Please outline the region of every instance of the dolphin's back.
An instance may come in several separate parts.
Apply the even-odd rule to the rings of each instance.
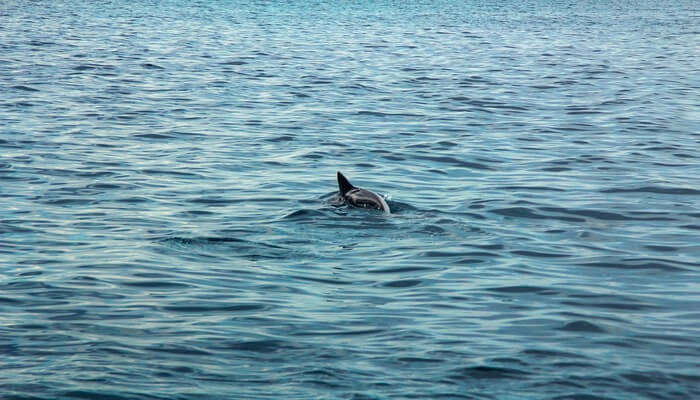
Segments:
[[[390,214],[389,207],[385,200],[380,196],[368,190],[355,187],[351,184],[343,174],[338,171],[337,176],[340,197],[342,197],[345,201],[351,205],[362,208],[378,209]]]
[[[378,209],[390,214],[389,207],[385,200],[380,196],[368,190],[356,188],[346,193],[345,197],[348,202],[356,207]]]

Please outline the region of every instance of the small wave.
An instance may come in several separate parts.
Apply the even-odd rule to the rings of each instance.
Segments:
[[[423,117],[420,114],[402,113],[378,112],[380,111],[357,111],[356,115],[364,116],[383,117],[381,118],[388,117],[407,117],[416,118]]]
[[[175,137],[174,136],[166,134],[158,133],[143,133],[141,134],[134,134],[133,137],[147,139],[154,139],[167,140],[172,139]]]
[[[305,220],[315,219],[325,217],[328,215],[322,211],[318,210],[310,209],[301,209],[292,212],[281,218],[287,220],[292,220],[296,221]]]
[[[656,186],[645,186],[647,187],[627,188],[613,188],[601,190],[601,193],[655,193],[659,194],[680,195],[693,195],[695,196],[700,195],[700,190],[688,188],[676,188]]]
[[[148,347],[147,346],[144,350],[155,352],[159,352],[187,356],[205,356],[212,355],[212,352],[193,346],[182,345],[168,344],[162,344]]]
[[[387,282],[381,285],[384,287],[395,288],[404,288],[416,286],[421,284],[423,280],[415,279],[401,279],[403,280],[398,280]]]
[[[476,380],[489,379],[523,379],[531,374],[530,373],[520,369],[500,367],[489,366],[483,365],[485,366],[478,366],[462,368],[455,371],[450,375],[450,379],[462,381],[465,380],[471,380],[478,379]]]
[[[579,320],[568,323],[559,329],[566,331],[579,332],[596,333],[604,333],[605,330],[597,325],[587,321],[583,320]]]
[[[33,87],[28,86],[24,85],[16,85],[11,87],[13,89],[25,91],[30,92],[37,92],[40,90]]]
[[[271,339],[263,339],[261,340],[235,341],[226,341],[215,345],[214,347],[218,349],[225,350],[243,351],[257,353],[273,353],[297,349],[301,347],[297,344],[288,341]]]
[[[168,311],[182,313],[217,313],[224,312],[228,313],[232,312],[234,313],[265,310],[269,306],[261,304],[232,304],[225,302],[207,302],[194,299],[183,304],[174,304],[163,306],[162,309]]]
[[[485,164],[469,161],[461,160],[453,157],[447,156],[433,156],[415,155],[414,158],[442,163],[458,167],[481,170],[493,170],[493,168]]]
[[[535,251],[525,250],[515,250],[510,252],[511,254],[522,255],[522,256],[538,258],[561,258],[570,257],[570,254],[552,253],[539,252]]]
[[[119,395],[107,390],[98,391],[88,390],[69,390],[61,393],[60,397],[65,398],[73,399],[96,400],[126,400],[133,399],[133,395]],[[36,400],[41,398],[31,397],[10,397],[10,399],[19,400]],[[160,398],[154,395],[153,399],[158,399]]]
[[[651,262],[647,260],[624,260],[624,259],[617,262],[590,262],[577,264],[580,266],[591,268],[604,268],[632,270],[654,270],[674,272],[686,271],[686,268],[673,265],[667,262]]]
[[[191,287],[192,286],[187,284],[176,282],[167,281],[159,280],[131,280],[122,282],[123,286],[128,286],[140,288],[161,289],[182,289]]]
[[[539,293],[537,294],[546,293],[552,293],[552,289],[550,288],[534,286],[526,286],[523,285],[519,286],[512,286],[496,287],[485,289],[492,292],[509,293]]]
[[[608,211],[593,210],[579,209],[569,209],[558,207],[542,207],[538,209],[543,211],[575,215],[603,220],[629,220],[635,218],[628,217],[621,214]]]
[[[569,222],[585,222],[585,219],[576,217],[572,217],[553,215],[548,215],[540,214],[535,212],[531,209],[526,207],[509,207],[505,208],[494,209],[490,212],[509,217],[527,218],[534,219],[555,219],[564,221]]]
[[[141,66],[147,69],[164,70],[165,68],[159,65],[151,63],[145,63],[141,64]]]
[[[202,257],[235,258],[243,258],[251,261],[281,259],[290,257],[291,254],[297,254],[297,250],[291,250],[286,247],[276,245],[263,242],[230,237],[210,237],[188,238],[173,237],[173,238],[162,239],[161,242],[167,245],[167,249],[180,253],[184,253],[189,256]]]

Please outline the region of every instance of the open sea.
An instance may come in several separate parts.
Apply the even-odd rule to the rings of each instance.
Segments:
[[[0,1],[0,400],[437,399],[540,399],[545,400],[700,399],[700,5],[692,0],[506,1],[192,1],[178,0],[50,1],[6,0]],[[387,199],[392,214],[337,204],[336,170]]]

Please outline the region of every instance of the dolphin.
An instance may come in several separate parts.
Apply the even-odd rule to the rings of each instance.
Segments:
[[[342,173],[338,171],[337,176],[340,197],[349,204],[356,207],[376,209],[381,210],[390,215],[390,208],[384,199],[380,196],[368,190],[359,188],[353,186]]]

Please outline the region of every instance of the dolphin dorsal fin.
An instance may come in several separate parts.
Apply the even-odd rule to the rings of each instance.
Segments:
[[[338,171],[337,174],[337,178],[339,187],[339,191],[341,195],[344,195],[349,191],[355,188],[347,179],[342,173]]]

